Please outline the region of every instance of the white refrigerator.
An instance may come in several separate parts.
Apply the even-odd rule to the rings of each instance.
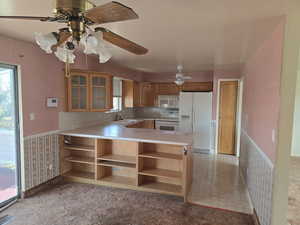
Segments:
[[[212,113],[212,92],[181,92],[179,102],[179,115],[180,123],[179,127],[180,131],[184,132],[193,133],[193,147],[195,150],[206,151],[204,152],[210,151],[211,147],[211,137],[212,131],[211,127]]]

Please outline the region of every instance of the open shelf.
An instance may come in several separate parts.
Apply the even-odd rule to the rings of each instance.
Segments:
[[[126,185],[135,186],[135,184],[136,180],[134,178],[119,176],[112,175],[114,176],[108,176],[100,179],[99,181],[101,182],[105,182],[117,184]]]
[[[182,160],[182,155],[178,155],[169,153],[157,152],[151,152],[147,153],[143,153],[138,156],[141,157],[148,158],[161,159],[167,159]]]
[[[169,194],[181,195],[182,193],[182,187],[179,185],[170,184],[159,182],[151,182],[143,184],[142,183],[141,187],[147,189],[156,191],[161,193],[161,192]]]
[[[117,162],[133,164],[136,164],[136,157],[134,156],[119,155],[111,154],[112,155],[107,155],[101,156],[97,159],[102,160],[104,160]]]
[[[95,150],[94,148],[96,147],[92,146],[88,146],[72,145],[64,145],[64,149],[67,150],[83,151],[90,152],[94,152]]]
[[[64,174],[64,176],[68,177],[72,177],[89,179],[93,180],[94,178],[94,173],[90,172],[74,171],[70,171]]]
[[[65,160],[67,160],[67,161],[76,163],[89,164],[94,165],[95,163],[95,162],[94,158],[89,157],[75,156],[69,156],[71,157],[66,157]]]
[[[181,172],[174,171],[170,170],[154,168],[155,169],[145,169],[140,172],[139,173],[139,174],[144,175],[156,177],[168,178],[177,179],[181,179],[182,174],[181,173]]]
[[[104,166],[112,167],[127,168],[136,168],[135,164],[124,163],[122,162],[106,161],[101,160],[101,161],[98,162],[97,165]]]

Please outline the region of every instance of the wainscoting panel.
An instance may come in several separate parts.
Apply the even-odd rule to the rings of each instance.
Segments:
[[[248,135],[244,130],[241,136],[241,140],[240,165],[241,171],[244,178],[249,191],[251,200],[261,224],[262,225],[271,225],[272,201],[273,177],[273,165],[269,158],[268,158]]]
[[[56,132],[47,133],[33,136],[26,137],[24,140],[24,160],[25,186],[25,190],[28,190],[41,184],[59,175],[59,137]]]

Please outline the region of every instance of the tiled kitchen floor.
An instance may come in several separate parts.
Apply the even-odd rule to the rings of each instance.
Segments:
[[[240,175],[238,164],[238,160],[236,157],[224,155],[213,155],[194,153],[194,162],[193,181],[191,193],[188,198],[191,203],[197,204],[214,208],[218,208],[238,212],[249,214],[252,214],[252,210],[249,201],[248,192]]]

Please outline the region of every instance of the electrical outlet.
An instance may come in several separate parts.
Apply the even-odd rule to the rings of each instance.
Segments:
[[[53,169],[53,165],[51,164],[50,163],[48,167],[50,171],[51,170]]]

